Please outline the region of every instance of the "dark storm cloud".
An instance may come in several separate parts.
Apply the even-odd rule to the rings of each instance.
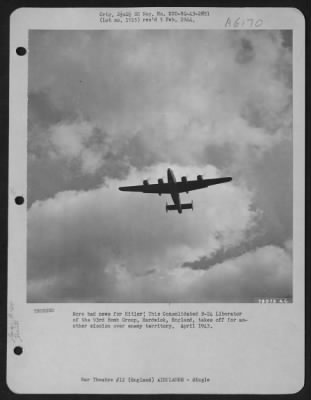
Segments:
[[[28,191],[27,204],[30,209],[33,202],[37,200],[44,200],[54,196],[56,193],[67,190],[85,190],[94,189],[103,179],[100,169],[95,175],[91,175],[85,180],[85,176],[78,172],[77,168],[75,168],[75,172],[73,166],[69,166],[66,162],[62,161],[56,162],[47,158],[39,157],[41,158],[29,159],[28,164],[28,176],[27,193]]]
[[[161,154],[157,154],[156,151],[146,145],[146,141],[149,138],[145,136],[147,135],[142,133],[138,133],[133,137],[132,137],[124,147],[121,152],[120,156],[126,157],[128,160],[130,165],[140,169],[146,166],[150,166],[157,163],[164,161]]]
[[[141,277],[146,277],[146,276],[155,274],[158,271],[154,268],[150,269],[142,273],[138,273],[134,275],[136,276]]]
[[[214,301],[223,302],[229,301],[234,302],[251,302],[263,297],[273,297],[292,298],[292,277],[291,258],[287,251],[281,248],[275,246],[269,245],[247,252],[242,255],[232,259],[228,259],[204,273],[205,278],[201,282],[201,289],[208,299],[213,297]],[[222,279],[216,279],[216,277],[222,277]],[[222,291],[226,286],[226,292]]]
[[[209,257],[202,257],[196,261],[190,262],[186,262],[181,266],[185,268],[190,268],[194,270],[207,270],[218,264],[230,259],[237,257],[251,250],[254,246],[253,241],[243,243],[233,248],[225,249],[223,246]]]
[[[237,63],[241,64],[245,64],[250,62],[254,60],[255,56],[255,51],[252,43],[250,39],[242,38],[241,37],[240,43],[240,47],[237,52],[236,57],[235,59]]]
[[[64,113],[51,105],[48,100],[48,97],[42,93],[31,95],[30,103],[28,146],[28,184],[27,188],[28,196],[28,207],[30,207],[33,201],[46,199],[63,190],[88,189],[93,188],[103,182],[103,171],[99,169],[86,180],[81,170],[81,162],[78,160],[82,153],[77,152],[76,157],[73,156],[69,159],[60,157],[63,147],[62,141],[59,145],[54,139],[52,129],[60,123],[66,125],[74,124],[75,120],[74,115],[70,119],[70,114]],[[85,141],[89,149],[99,152],[106,147],[106,141],[107,135],[96,127],[91,127],[91,135]],[[37,112],[33,112],[34,108]]]
[[[185,268],[190,268],[194,270],[207,270],[230,259],[234,259],[244,254],[268,245],[273,245],[281,248],[285,245],[283,241],[279,240],[279,238],[275,238],[275,242],[265,235],[251,239],[232,248],[227,249],[224,247],[222,247],[209,257],[202,257],[195,261],[191,262],[186,262],[181,266]]]
[[[240,171],[237,175],[233,174],[236,180],[241,175],[246,181],[247,185],[251,188],[256,188],[256,193],[253,206],[263,211],[257,221],[256,228],[250,232],[247,242],[234,247],[227,249],[223,246],[209,257],[202,257],[196,260],[186,262],[181,266],[196,269],[201,269],[205,270],[209,269],[215,265],[223,262],[227,259],[235,258],[255,248],[259,248],[270,244],[282,248],[288,239],[292,237],[293,233],[293,198],[292,194],[293,180],[293,164],[292,144],[290,139],[281,143],[272,151],[267,151],[257,163],[253,164],[245,164],[242,172]]]
[[[57,107],[54,103],[52,103],[49,96],[47,92],[43,91],[37,92],[29,92],[28,97],[28,122],[30,130],[32,126],[38,124],[43,127],[47,127],[48,126],[59,122],[63,120],[72,120],[77,118],[77,114],[73,111],[69,112]]]
[[[222,145],[216,145],[212,144],[207,146],[204,153],[202,157],[203,157],[204,161],[210,163],[223,170],[229,170],[229,167],[233,164],[235,157],[235,144],[231,143],[225,143]]]
[[[271,75],[274,79],[268,84],[265,83],[265,73],[260,74],[254,79],[258,79],[257,85],[254,86],[255,90],[250,90],[240,107],[240,116],[246,120],[250,127],[262,128],[269,133],[274,133],[280,129],[291,114],[292,110],[292,60],[291,37],[291,31],[283,31],[279,34],[272,31],[267,32],[267,35],[277,50],[267,49],[267,53],[274,58],[273,64],[269,62],[269,58],[263,59],[261,55],[265,44],[262,40],[263,35],[260,31],[247,33],[245,30],[237,45],[236,61],[241,64],[247,64],[255,60],[261,67],[262,71],[269,71]],[[260,89],[261,84],[266,90]],[[260,59],[255,58],[257,54]]]
[[[291,89],[288,81],[291,69],[291,50],[284,45],[280,31],[172,31],[127,31],[31,32],[29,61],[31,104],[28,157],[30,202],[34,200],[28,212],[29,232],[28,255],[28,300],[33,301],[215,301],[252,300],[255,294],[266,293],[272,295],[288,292],[291,281],[291,262],[288,252],[283,249],[284,242],[291,239],[291,181],[287,178],[292,174],[291,153]],[[232,183],[215,188],[191,193],[196,211],[181,215],[165,214],[163,198],[122,193],[117,190],[118,186],[138,183],[147,178],[154,180],[163,176],[168,166],[173,167],[178,179],[184,175],[194,179],[199,172],[208,177],[221,176],[225,173],[233,177]],[[222,268],[208,268],[217,262]],[[185,261],[189,263],[187,268],[181,268]]]
[[[28,146],[28,206],[30,207],[33,201],[46,199],[63,190],[88,190],[104,183],[107,178],[121,179],[126,177],[131,166],[141,169],[146,166],[150,166],[159,162],[162,156],[147,147],[145,143],[148,138],[144,138],[144,135],[139,133],[116,146],[108,140],[109,135],[102,131],[97,127],[90,127],[91,132],[83,141],[83,148],[73,152],[70,157],[63,155],[64,147],[68,147],[68,143],[63,141],[63,136],[55,138],[49,129],[36,125],[30,132]],[[83,149],[87,149],[87,157],[98,157],[96,168],[89,170],[88,179],[85,179],[85,170],[89,158],[85,159],[85,154]],[[81,143],[78,139],[78,144],[71,143],[72,149]],[[54,117],[58,118],[59,114],[55,111]],[[45,135],[42,141],[42,131]],[[50,151],[53,150],[52,157]],[[64,125],[67,122],[63,120]]]
[[[180,291],[179,278],[183,285],[183,279],[175,265],[180,265],[184,259],[196,259],[199,255],[206,254],[206,244],[208,243],[208,250],[217,249],[220,245],[216,231],[221,234],[224,242],[231,246],[244,240],[245,227],[250,226],[257,212],[250,210],[251,194],[233,184],[223,185],[209,194],[205,192],[197,200],[198,213],[185,215],[181,220],[177,214],[166,215],[157,197],[151,196],[146,203],[146,197],[127,194],[121,195],[117,188],[126,182],[111,179],[105,187],[87,192],[63,192],[48,200],[34,203],[28,212],[28,243],[27,264],[29,286],[28,301],[53,301],[58,302],[79,301],[146,301],[183,300]],[[140,173],[131,170],[130,182],[136,179],[141,182],[145,175],[159,176],[159,171],[163,171],[163,166],[157,166]],[[178,176],[183,175],[193,176],[195,171],[174,166],[174,171],[179,171]],[[229,209],[232,199],[235,199],[235,214],[232,218]]]
[[[47,158],[42,158],[29,159],[28,164],[27,206],[31,207],[32,203],[37,200],[45,200],[55,195],[56,193],[68,190],[87,190],[94,189],[101,185],[105,185],[107,178],[123,179],[128,175],[129,165],[119,155],[108,152],[106,156],[106,163],[93,174],[89,174],[87,179],[85,179],[85,174],[82,174],[78,165],[74,163],[69,164],[65,161],[60,159],[58,163]]]
[[[71,121],[73,115],[79,115],[80,121],[91,121],[95,127],[108,134],[111,140],[102,159],[107,158],[104,168],[97,152],[87,151],[89,158],[81,160],[86,170],[95,174],[97,169],[101,169],[101,174],[116,177],[124,176],[130,165],[140,168],[165,161],[183,164],[204,163],[204,150],[210,146],[220,153],[233,138],[225,137],[227,128],[236,130],[234,142],[256,141],[256,131],[243,134],[247,127],[231,118],[240,113],[250,127],[274,129],[279,126],[278,111],[273,104],[280,101],[273,92],[283,94],[281,88],[273,85],[270,74],[271,65],[275,63],[270,54],[279,54],[278,33],[243,31],[226,32],[222,31],[131,31],[126,33],[105,31],[101,32],[81,31],[77,32],[45,31],[32,32],[30,34],[30,44],[32,51],[29,70],[29,82],[32,93],[30,100],[32,108],[38,108],[38,125],[54,121],[54,125],[61,127],[58,120],[62,114],[62,121]],[[234,55],[242,62],[249,61],[256,52],[256,63],[247,63],[248,72],[243,71],[234,61]],[[39,142],[39,136],[47,135],[38,129],[34,141]],[[257,75],[264,70],[263,80],[259,83]],[[212,131],[215,120],[219,123],[214,135]],[[272,88],[272,93],[265,94],[264,87]],[[92,156],[99,160],[89,165]],[[49,100],[41,93],[49,93]],[[88,146],[87,139],[83,145]]]
[[[259,226],[263,231],[265,236],[270,239],[272,243],[280,243],[290,237],[292,237],[293,221],[293,152],[291,140],[286,140],[281,143],[272,151],[267,151],[262,160],[249,169],[245,174],[249,187],[256,185],[256,189],[255,206],[262,210],[261,224]]]
[[[269,107],[269,103],[267,105],[265,96],[255,94],[252,96],[250,96],[244,104],[241,110],[241,117],[245,119],[251,127],[260,128],[264,128],[268,132],[272,134],[277,132],[281,128],[284,126],[284,122],[292,112],[291,96],[288,96],[288,102],[284,102],[284,97],[280,102],[278,113],[276,114],[274,110]],[[280,115],[284,116],[283,120],[280,119]]]
[[[282,39],[282,44],[285,48],[293,50],[292,49],[293,31],[291,30],[283,30],[281,31]]]

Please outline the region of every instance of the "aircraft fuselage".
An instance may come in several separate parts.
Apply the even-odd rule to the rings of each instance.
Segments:
[[[173,172],[170,168],[168,168],[167,173],[168,182],[170,185],[170,192],[172,199],[174,203],[177,208],[178,213],[182,214],[182,209],[180,201],[180,197],[179,193],[176,189],[176,180],[175,176]]]
[[[184,209],[193,209],[193,201],[190,203],[181,203],[180,197],[180,193],[189,193],[189,191],[206,188],[209,186],[231,181],[232,177],[227,177],[207,179],[203,179],[202,175],[197,175],[197,179],[193,180],[188,180],[186,176],[181,177],[181,181],[177,181],[171,168],[167,168],[167,182],[164,182],[162,178],[158,179],[158,183],[154,184],[149,184],[148,180],[144,180],[142,185],[129,186],[119,187],[119,190],[129,192],[133,192],[152,193],[160,195],[165,194],[171,195],[174,204],[166,204],[166,212],[176,210],[180,215]]]

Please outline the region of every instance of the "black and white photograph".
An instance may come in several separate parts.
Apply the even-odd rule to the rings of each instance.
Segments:
[[[157,29],[119,30],[29,30],[27,160],[27,303],[254,303],[266,298],[294,302],[293,289],[293,143],[292,30]]]
[[[30,394],[211,394],[233,395],[292,394],[303,390],[305,379],[305,230],[305,21],[299,9],[246,7],[40,8],[25,7],[14,11],[10,18],[10,75],[8,239],[7,384],[12,392]]]

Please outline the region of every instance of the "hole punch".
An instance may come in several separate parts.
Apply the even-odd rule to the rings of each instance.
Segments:
[[[17,196],[15,199],[15,203],[18,205],[22,205],[24,202],[24,197],[22,196]]]
[[[17,47],[16,50],[17,55],[22,56],[24,56],[25,55],[27,51],[26,52],[26,48],[22,47]]]
[[[23,348],[20,346],[16,346],[14,349],[14,353],[17,355],[21,355],[23,352]]]

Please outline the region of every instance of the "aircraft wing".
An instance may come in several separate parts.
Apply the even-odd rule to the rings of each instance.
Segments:
[[[226,178],[203,179],[176,182],[174,186],[175,190],[180,193],[205,188],[209,186],[222,183],[231,181],[233,179],[230,177],[224,177]],[[171,184],[166,183],[162,183],[154,184],[146,184],[134,186],[129,186],[119,187],[119,191],[138,192],[146,193],[165,194],[170,194],[172,190]]]
[[[120,192],[121,191],[136,192],[149,193],[162,194],[162,193],[166,194],[170,193],[169,184],[167,183],[162,183],[158,184],[146,184],[134,186],[131,186],[119,187]]]
[[[177,189],[179,193],[186,192],[199,189],[205,188],[209,186],[223,183],[231,181],[233,179],[230,177],[222,177],[224,178],[205,179],[201,179],[186,181],[181,181],[176,183]]]

